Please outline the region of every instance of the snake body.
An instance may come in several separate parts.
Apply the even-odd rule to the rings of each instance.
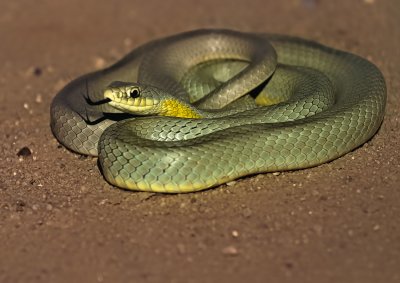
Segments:
[[[245,33],[225,30],[199,30],[180,34],[151,42],[136,49],[109,68],[83,76],[73,81],[57,94],[51,105],[51,128],[57,139],[68,148],[78,153],[99,156],[99,163],[106,179],[111,183],[122,188],[145,191],[166,192],[188,192],[206,189],[249,174],[306,168],[325,163],[343,155],[364,143],[376,133],[383,119],[386,101],[386,87],[382,74],[373,64],[358,56],[330,48],[314,42],[289,36]],[[185,118],[156,116],[133,118],[104,101],[104,90],[115,81],[131,82],[142,87],[144,94],[157,97],[174,97],[196,113],[196,118]],[[199,96],[191,89],[193,74],[207,73],[208,69],[219,69],[230,64],[223,60],[237,60],[232,66],[239,65],[233,78],[216,81],[216,85]],[[275,104],[231,112],[230,102],[255,91],[261,92],[257,99],[265,100],[263,104]],[[192,108],[190,101],[197,107]]]

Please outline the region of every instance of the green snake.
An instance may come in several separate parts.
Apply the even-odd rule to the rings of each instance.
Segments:
[[[386,101],[386,86],[381,72],[370,62],[358,56],[330,48],[314,42],[289,36],[249,33],[226,30],[196,30],[152,41],[137,48],[110,67],[78,78],[65,86],[55,97],[51,106],[51,128],[57,140],[71,150],[86,155],[98,156],[101,170],[108,182],[124,189],[171,193],[203,190],[250,174],[307,168],[336,159],[363,144],[376,133],[383,119]]]

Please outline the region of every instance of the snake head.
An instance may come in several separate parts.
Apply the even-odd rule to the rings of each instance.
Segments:
[[[158,95],[154,91],[150,91],[147,86],[142,85],[135,83],[125,82],[121,82],[117,81],[112,83],[105,89],[104,94],[104,98],[109,100],[109,105],[115,108],[124,112],[139,115],[154,115],[158,114],[158,109],[159,101]]]
[[[104,98],[109,100],[109,105],[124,112],[137,115],[153,115],[168,116],[186,118],[198,118],[202,117],[194,107],[162,90],[158,88],[137,83],[113,82],[104,90]]]

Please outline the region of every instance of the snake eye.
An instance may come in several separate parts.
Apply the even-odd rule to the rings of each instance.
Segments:
[[[129,92],[130,99],[131,98],[136,98],[140,96],[139,90],[135,88],[133,90],[132,88]]]

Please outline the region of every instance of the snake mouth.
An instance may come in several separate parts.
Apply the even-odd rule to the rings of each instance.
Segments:
[[[96,101],[92,101],[89,97],[84,97],[85,100],[88,105],[92,106],[96,106],[105,104],[111,101],[111,99],[107,98],[105,98],[101,100]]]
[[[113,107],[122,111],[130,113],[139,115],[142,114],[148,114],[149,111],[155,107],[153,106],[138,106],[126,105],[118,103],[112,101],[108,103],[110,104],[109,105],[113,106]]]

